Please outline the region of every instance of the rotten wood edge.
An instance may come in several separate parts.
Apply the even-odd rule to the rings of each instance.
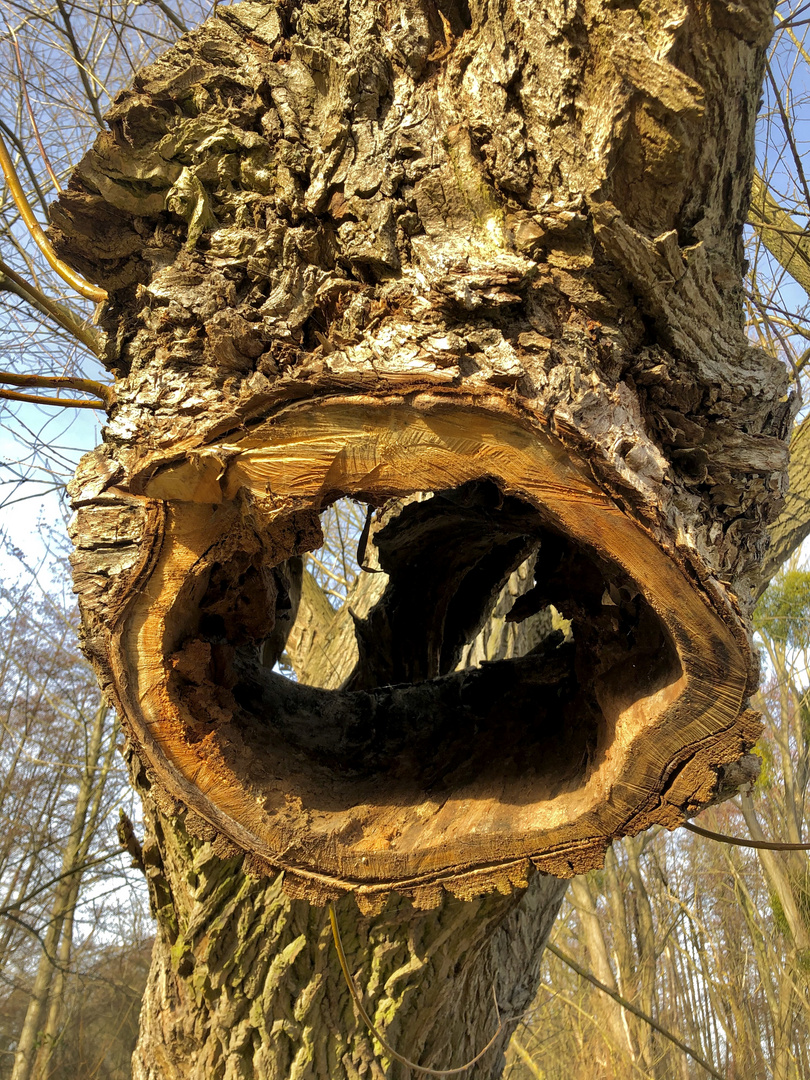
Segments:
[[[229,461],[238,460],[246,447],[308,411],[352,408],[370,413],[387,408],[414,410],[422,416],[471,407],[497,425],[509,424],[525,438],[543,439],[556,447],[580,477],[583,491],[590,490],[609,514],[620,515],[623,525],[666,559],[719,637],[732,660],[724,687],[708,687],[715,700],[722,689],[730,694],[724,722],[690,740],[670,762],[657,794],[599,830],[583,828],[595,816],[593,811],[566,825],[546,831],[542,844],[532,835],[509,857],[456,864],[424,872],[396,874],[374,880],[331,872],[321,873],[276,849],[202,794],[189,776],[170,762],[146,723],[131,684],[127,661],[114,639],[139,611],[146,620],[153,598],[147,588],[158,564],[173,558],[165,533],[167,502],[154,496],[166,479],[196,458],[198,471],[220,449],[210,443],[167,455],[159,453],[143,457],[126,490],[109,487],[102,499],[140,503],[151,523],[144,533],[145,546],[139,566],[130,574],[116,618],[105,627],[111,662],[106,682],[149,768],[170,795],[247,852],[254,872],[285,871],[287,891],[321,903],[351,889],[364,909],[376,909],[392,890],[411,895],[420,906],[433,906],[444,888],[463,897],[522,886],[532,866],[564,878],[601,864],[607,845],[616,837],[637,832],[657,823],[674,828],[684,819],[683,798],[711,798],[710,771],[738,757],[757,737],[759,726],[753,714],[742,710],[754,676],[745,626],[724,588],[688,552],[677,548],[650,523],[627,515],[593,478],[594,470],[535,417],[528,417],[499,396],[450,404],[442,394],[418,393],[404,405],[401,397],[364,395],[321,396],[283,405],[260,421],[242,427],[236,439],[226,441]],[[682,661],[690,646],[681,625],[633,569],[624,566],[675,638]],[[618,553],[588,537],[586,543],[614,562],[624,565]],[[539,505],[530,492],[509,485],[508,492]],[[688,686],[675,702],[682,702]],[[696,665],[686,663],[687,673]]]

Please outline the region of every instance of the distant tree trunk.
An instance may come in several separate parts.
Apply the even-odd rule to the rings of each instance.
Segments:
[[[64,969],[70,961],[74,911],[82,876],[76,869],[86,861],[97,821],[98,804],[104,779],[111,763],[110,746],[105,760],[104,735],[109,708],[103,700],[99,705],[88,731],[84,765],[79,778],[74,810],[62,857],[59,880],[56,885],[49,921],[43,935],[43,946],[22,1028],[17,1043],[11,1080],[27,1080],[36,1075],[37,1059],[42,1050],[41,1039],[55,1034]]]
[[[604,931],[590,882],[584,878],[575,878],[572,884],[571,898],[578,917],[583,943],[587,951],[590,969],[599,980],[616,993],[620,990],[611,965]],[[598,1062],[602,1073],[607,1076],[621,1068],[623,1062],[638,1063],[638,1054],[631,1034],[628,1016],[618,1003],[605,996],[597,1002],[604,1025],[607,1060]],[[614,1057],[614,1064],[609,1068],[610,1057]]]
[[[103,446],[84,460],[74,481],[76,574],[88,652],[131,737],[133,773],[150,821],[144,852],[159,928],[135,1068],[137,1078],[404,1076],[358,1022],[331,949],[323,902],[336,900],[350,961],[379,1027],[405,1056],[436,1069],[463,1065],[498,1028],[493,995],[506,1019],[531,1001],[544,942],[568,877],[599,864],[612,840],[659,823],[673,827],[718,795],[724,768],[749,750],[760,728],[746,701],[756,684],[746,622],[772,520],[782,495],[791,404],[782,365],[746,342],[742,324],[742,239],[752,172],[753,128],[772,13],[768,3],[636,6],[460,0],[287,0],[223,8],[124,91],[51,216],[60,253],[110,292],[100,317],[117,391]],[[375,511],[360,545],[389,576],[386,588],[354,616],[354,649],[338,650],[349,620],[319,632],[317,614],[332,619],[300,572],[300,555],[320,544],[319,512],[345,494]],[[511,573],[534,556],[534,584],[508,612],[512,624],[540,618],[533,649],[476,668],[475,638]],[[272,671],[300,603],[304,616],[289,640],[329,648],[329,671],[300,657],[310,685],[292,684]],[[498,1077],[510,1026],[470,1075]],[[552,604],[569,629],[549,633]]]

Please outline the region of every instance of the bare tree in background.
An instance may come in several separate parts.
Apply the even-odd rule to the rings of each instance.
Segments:
[[[80,974],[96,963],[94,956],[123,925],[127,936],[137,927],[137,900],[132,924],[109,922],[123,881],[115,827],[123,795],[114,714],[101,703],[88,670],[75,651],[75,623],[71,605],[52,598],[52,589],[66,589],[64,565],[58,586],[47,583],[55,565],[35,540],[25,557],[40,565],[37,577],[6,557],[7,572],[21,581],[3,594],[4,650],[3,807],[4,839],[2,932],[5,1017],[3,1075],[48,1076],[64,1057],[61,1041],[84,996],[91,1002],[99,978]],[[109,100],[107,87],[121,84],[135,67],[168,45],[182,29],[156,5],[140,12],[134,3],[96,9],[78,4],[4,4],[5,47],[2,51],[2,130],[35,213],[46,222],[46,208],[82,149],[100,128],[101,110]],[[0,265],[3,357],[8,397],[3,405],[3,454],[2,501],[9,526],[18,515],[35,520],[28,508],[47,492],[60,493],[82,447],[98,438],[95,417],[86,410],[17,406],[14,395],[25,397],[31,374],[47,380],[46,398],[94,398],[69,388],[99,378],[98,335],[91,322],[92,307],[68,288],[40,257],[6,188],[3,201],[4,239]],[[89,1076],[105,1063],[104,1039],[97,1040],[77,1073]],[[56,499],[50,498],[49,515],[59,514]]]
[[[3,84],[1,129],[32,207],[42,222],[47,222],[47,207],[66,180],[73,164],[102,127],[102,111],[108,107],[111,95],[135,70],[173,42],[186,25],[167,5],[123,2],[104,5],[65,3],[26,3],[3,3],[2,14],[6,31],[0,63]],[[72,383],[98,380],[102,372],[97,357],[100,337],[92,324],[92,306],[71,290],[41,257],[6,187],[3,197],[4,244],[0,259],[0,286],[5,294],[2,329],[3,354],[0,366],[21,381],[6,384],[9,396],[35,391],[30,377],[62,379],[68,384],[38,388],[40,396],[92,401],[95,394],[71,390]],[[80,450],[98,439],[96,418],[88,410],[24,409],[4,408],[4,474],[1,487],[4,506],[39,497],[49,491],[62,492]],[[202,16],[202,9],[187,2],[184,15],[192,24]]]
[[[91,965],[93,955],[115,931],[109,920],[119,903],[122,915],[130,900],[120,895],[125,882],[114,827],[119,805],[129,802],[124,773],[118,759],[116,719],[101,699],[91,672],[78,653],[76,616],[71,595],[65,595],[65,565],[61,562],[62,587],[46,584],[46,571],[23,573],[16,585],[4,585],[0,593],[2,624],[2,679],[0,731],[2,849],[0,853],[0,960],[4,1052],[12,1057],[0,1062],[1,1076],[50,1075],[49,1061],[71,1013],[70,999],[76,997],[76,969]]]

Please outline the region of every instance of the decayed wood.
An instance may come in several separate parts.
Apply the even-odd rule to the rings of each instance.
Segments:
[[[364,896],[445,885],[462,896],[525,880],[531,864],[564,877],[598,864],[610,840],[656,822],[673,825],[711,795],[719,766],[738,758],[759,730],[744,707],[750,672],[743,627],[718,590],[699,584],[698,574],[620,508],[557,441],[501,408],[421,396],[409,404],[333,399],[292,406],[237,440],[223,441],[176,465],[146,461],[131,485],[143,500],[145,529],[139,545],[150,576],[121,589],[121,606],[106,603],[103,626],[91,611],[86,618],[107,661],[116,699],[163,788],[235,842],[317,897],[352,887]],[[579,606],[573,632],[582,644],[454,676],[423,664],[414,687],[378,671],[370,687],[339,694],[296,687],[259,665],[259,645],[273,630],[278,584],[267,569],[318,544],[317,510],[342,494],[361,496],[374,503],[445,485],[451,489],[481,478],[496,482],[503,494],[526,503],[526,513],[514,529],[542,543],[548,533],[592,555],[596,594],[578,596],[574,581],[565,586]],[[95,548],[94,521],[100,510],[92,506],[78,515],[77,534]],[[575,674],[589,683],[587,696],[576,687]]]
[[[444,885],[463,895],[524,882],[531,865],[564,875],[595,865],[610,840],[658,821],[671,826],[713,797],[719,769],[749,748],[759,729],[744,703],[754,684],[745,622],[783,486],[791,403],[782,366],[746,341],[741,324],[741,237],[752,171],[752,133],[770,17],[768,5],[694,4],[687,17],[675,0],[644,12],[587,0],[576,8],[498,0],[488,4],[311,0],[235,6],[182,40],[114,102],[109,123],[52,212],[58,251],[110,293],[100,316],[117,391],[103,447],[84,462],[72,489],[78,510],[76,573],[88,647],[168,810],[182,804],[265,867],[284,867],[289,888],[321,899],[350,887],[369,903],[394,887],[434,897]],[[400,568],[357,632],[357,664],[343,691],[288,687],[258,662],[292,609],[288,559],[319,544],[318,512],[343,493],[373,505],[421,491],[443,493],[379,534],[380,555]],[[573,624],[573,640],[500,667],[452,673],[506,577],[537,546],[535,610],[553,603]],[[431,537],[448,556],[445,593],[415,604],[418,581],[400,552]],[[439,767],[423,768],[429,750],[433,712]],[[483,507],[484,491],[497,490],[503,506]],[[435,594],[443,575],[425,571]]]

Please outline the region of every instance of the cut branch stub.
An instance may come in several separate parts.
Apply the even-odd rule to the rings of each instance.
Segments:
[[[566,877],[599,865],[610,841],[658,822],[673,827],[711,795],[718,766],[737,758],[756,736],[757,722],[744,708],[750,667],[743,628],[719,595],[702,588],[693,572],[615,503],[556,439],[494,400],[480,405],[421,395],[411,399],[335,398],[289,406],[235,439],[224,439],[179,462],[150,461],[123,494],[113,489],[81,510],[77,532],[98,553],[103,528],[121,537],[127,520],[138,520],[137,553],[115,579],[120,595],[112,620],[89,630],[108,666],[110,689],[160,786],[262,865],[283,868],[294,886],[315,900],[352,888],[369,904],[396,888],[428,903],[441,885],[465,896],[523,882],[530,865]],[[386,615],[401,682],[370,649],[341,691],[295,685],[260,662],[261,645],[273,632],[285,561],[320,544],[319,511],[344,494],[378,506],[392,497],[456,489],[463,492],[427,526],[412,523],[408,549],[419,563],[418,531],[430,537],[425,551],[441,552],[441,520],[471,522],[466,549],[495,589],[532,544],[553,577],[534,586],[573,619],[573,642],[554,637],[528,656],[457,673],[452,668],[463,631],[448,614],[464,575],[436,574],[414,605],[414,580]],[[487,537],[500,554],[483,570]],[[424,625],[407,645],[416,609]],[[486,497],[486,531],[475,516]]]
[[[350,888],[369,906],[394,888],[434,904],[444,886],[466,896],[523,882],[532,865],[563,877],[596,866],[611,839],[659,822],[672,827],[715,796],[720,768],[751,748],[759,728],[744,704],[754,685],[746,623],[782,494],[792,408],[784,367],[745,339],[740,288],[757,103],[772,18],[766,4],[746,13],[664,0],[654,11],[590,0],[576,6],[375,0],[272,0],[228,6],[137,75],[51,212],[55,250],[109,294],[98,318],[116,388],[102,447],[83,462],[76,483],[76,574],[87,649],[171,812],[180,800],[204,834],[249,852],[256,868],[283,867],[289,889],[320,899]],[[293,685],[272,671],[299,593],[314,612],[297,557],[321,543],[319,513],[344,494],[379,509],[391,499],[373,542],[389,581],[331,624],[338,650],[355,637],[357,661],[342,683],[304,664],[317,686]],[[536,582],[508,616],[515,621],[553,606],[572,626],[572,636],[535,635],[527,656],[456,671],[502,585],[530,554]],[[315,650],[324,634],[293,630]]]

